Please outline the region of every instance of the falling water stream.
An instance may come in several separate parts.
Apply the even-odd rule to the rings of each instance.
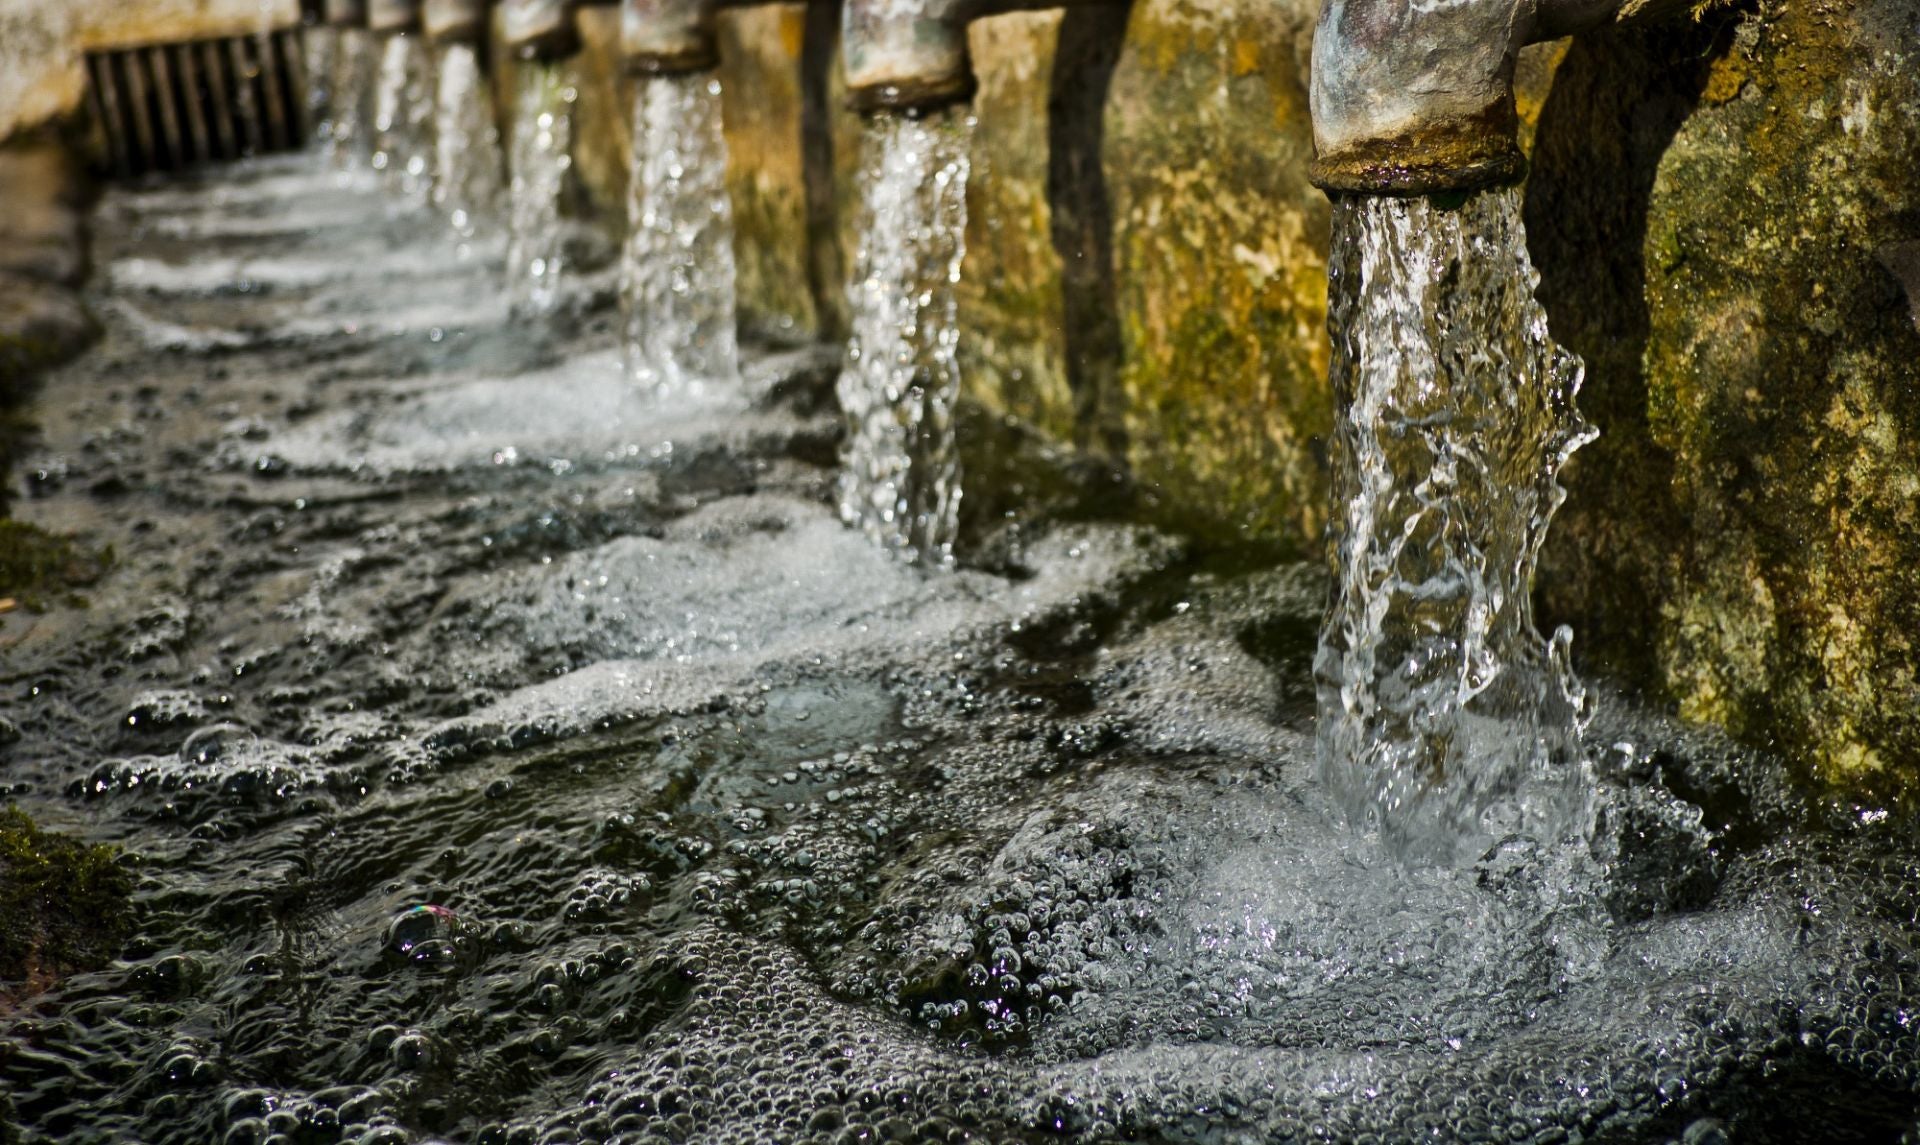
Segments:
[[[1411,860],[1450,862],[1478,857],[1496,839],[1517,833],[1555,843],[1590,831],[1592,785],[1579,742],[1584,692],[1570,670],[1567,629],[1544,641],[1534,626],[1530,595],[1536,560],[1552,514],[1565,495],[1556,479],[1564,462],[1593,432],[1574,409],[1582,363],[1551,341],[1527,251],[1518,188],[1476,194],[1459,207],[1442,209],[1429,199],[1349,196],[1336,199],[1330,279],[1331,378],[1340,415],[1334,438],[1336,581],[1318,656],[1320,776],[1334,799],[1356,822],[1381,832],[1395,851]]]
[[[573,106],[578,95],[561,64],[527,63],[517,69],[509,161],[510,201],[508,271],[509,290],[516,311],[534,315],[554,312],[561,304],[566,270],[566,230],[561,207],[572,159]]]
[[[921,118],[887,114],[871,121],[863,160],[860,244],[850,294],[852,332],[837,392],[850,426],[839,499],[841,516],[890,552],[937,567],[951,562],[961,491],[953,418],[959,387],[956,288],[964,255],[971,118],[963,110],[931,113]]]
[[[335,58],[339,48],[338,30],[327,24],[309,24],[303,28],[301,40],[302,73],[306,79],[306,97],[307,111],[314,128],[314,137],[324,148],[332,136],[332,111]]]
[[[372,107],[378,71],[373,37],[364,29],[340,28],[333,31],[332,73],[329,129],[325,134],[325,150],[337,166],[349,169],[363,165],[370,159],[372,143]]]
[[[621,299],[627,372],[636,385],[656,394],[688,393],[734,380],[739,368],[731,201],[726,183],[726,148],[722,130],[719,80],[705,75],[676,75],[636,79],[633,153],[628,202],[629,231],[621,264]]]
[[[435,88],[429,53],[421,37],[402,33],[383,36],[374,100],[372,168],[385,174],[403,195],[424,196],[431,186],[432,136]]]
[[[482,73],[475,45],[451,42],[440,49],[437,63],[433,129],[434,153],[432,200],[463,239],[474,239],[483,221],[496,221],[503,202],[503,158],[490,95]]]

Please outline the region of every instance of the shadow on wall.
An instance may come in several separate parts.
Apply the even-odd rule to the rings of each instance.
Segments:
[[[1651,438],[1643,360],[1650,334],[1645,260],[1648,210],[1661,159],[1697,104],[1713,58],[1729,49],[1728,22],[1718,29],[1692,28],[1681,34],[1626,27],[1606,28],[1575,39],[1562,63],[1539,121],[1525,201],[1527,236],[1554,338],[1586,361],[1586,380],[1579,399],[1582,412],[1602,433],[1575,455],[1565,474],[1570,498],[1558,516],[1543,557],[1540,596],[1546,623],[1572,622],[1583,646],[1593,650],[1586,658],[1614,675],[1643,681],[1655,678],[1649,623],[1684,557],[1676,544],[1685,534],[1673,491],[1674,459]]]
[[[1115,275],[1113,209],[1103,165],[1106,105],[1124,44],[1133,2],[1068,9],[1062,17],[1050,79],[1047,194],[1053,243],[1060,260],[1066,380],[1073,397],[1074,446],[1113,465],[1125,467],[1128,446],[1124,393],[1120,390],[1123,352]]]

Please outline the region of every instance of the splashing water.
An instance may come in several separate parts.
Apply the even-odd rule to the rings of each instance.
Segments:
[[[621,294],[627,372],[632,381],[656,393],[695,392],[709,382],[723,383],[738,376],[732,210],[725,179],[727,153],[722,131],[719,81],[691,74],[639,79],[634,106],[635,131],[628,206],[629,232],[621,268]]]
[[[384,40],[375,97],[374,131],[375,137],[371,166],[388,175],[405,194],[418,195],[425,193],[430,181],[429,160],[433,105],[429,55],[419,37],[395,33]]]
[[[963,112],[940,112],[921,118],[882,116],[871,124],[863,172],[862,241],[851,291],[852,333],[837,393],[851,425],[839,495],[840,515],[889,551],[930,566],[951,564],[961,492],[952,413],[959,388],[955,286],[963,263],[971,119]]]
[[[1920,910],[1920,822],[1795,793],[1789,763],[1612,697],[1593,714],[1602,807],[1592,854],[1516,839],[1474,866],[1397,870],[1298,798],[1314,749],[1299,720],[1325,570],[1221,564],[1182,539],[1135,526],[1047,519],[1022,549],[1020,579],[972,569],[924,577],[845,527],[817,499],[815,357],[748,362],[752,414],[627,403],[614,332],[596,323],[560,336],[507,323],[484,267],[446,258],[446,227],[428,211],[384,211],[380,187],[300,156],[107,188],[92,231],[107,337],[32,399],[36,521],[124,553],[84,608],[51,608],[0,662],[8,794],[31,814],[125,849],[139,933],[112,962],[0,1018],[0,1122],[24,1142],[698,1142],[870,1140],[1072,1143],[1524,1141],[1624,1145],[1911,1141],[1920,1097],[1914,919]],[[102,395],[134,376],[125,404],[146,429],[98,449]]]
[[[434,127],[435,157],[432,199],[463,238],[471,239],[477,232],[479,219],[497,210],[503,193],[500,140],[474,46],[456,42],[443,48],[438,61]]]
[[[332,62],[331,101],[332,114],[327,135],[326,152],[336,166],[349,169],[361,166],[368,158],[371,141],[370,117],[368,104],[374,78],[373,42],[370,33],[360,29],[343,28],[336,31]]]
[[[516,313],[545,315],[558,309],[565,266],[564,227],[559,208],[571,162],[572,108],[578,94],[558,65],[530,64],[519,69],[511,138],[509,285]]]
[[[1584,693],[1569,667],[1567,629],[1545,642],[1535,628],[1528,590],[1550,517],[1565,495],[1556,476],[1572,452],[1595,435],[1573,406],[1583,364],[1551,341],[1526,248],[1517,189],[1480,193],[1452,211],[1425,199],[1350,197],[1336,202],[1330,278],[1333,388],[1341,411],[1334,448],[1336,580],[1317,659],[1319,771],[1341,809],[1407,861],[1448,863],[1476,856],[1498,837],[1517,832],[1550,841],[1587,829],[1591,783],[1579,746]]]

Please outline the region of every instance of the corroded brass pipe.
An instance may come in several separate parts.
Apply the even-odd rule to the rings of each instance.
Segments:
[[[384,34],[397,34],[415,32],[421,28],[422,7],[421,0],[369,0],[367,7],[367,26],[374,32]]]
[[[551,60],[571,55],[579,49],[581,43],[575,20],[575,4],[570,0],[503,0],[500,6],[502,40],[510,51],[520,58]]]
[[[720,63],[715,23],[718,12],[724,9],[748,7],[782,0],[621,0],[621,49],[627,68],[635,73],[664,75],[705,71]]]
[[[1470,190],[1518,181],[1526,167],[1518,145],[1513,82],[1516,54],[1528,44],[1555,39],[1606,23],[1657,15],[1675,7],[1675,0],[1392,0],[1323,0],[1313,42],[1310,96],[1316,155],[1308,176],[1318,187],[1337,192],[1405,195]]]
[[[421,11],[422,28],[429,41],[434,43],[477,42],[484,37],[488,15],[487,0],[424,0]]]
[[[326,0],[324,8],[325,21],[330,25],[342,28],[363,28],[367,27],[369,14],[367,0]]]
[[[1009,12],[1085,6],[1112,0],[847,0],[843,18],[843,53],[849,100],[857,111],[926,110],[969,100],[977,88],[968,48],[967,25],[977,19]]]

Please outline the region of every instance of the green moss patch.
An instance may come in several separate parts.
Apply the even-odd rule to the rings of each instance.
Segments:
[[[86,602],[74,590],[96,582],[113,562],[112,550],[90,551],[79,546],[72,538],[52,533],[22,521],[0,519],[0,600],[9,600],[36,612],[57,603],[84,607]]]
[[[118,850],[105,846],[90,846],[43,830],[15,806],[0,808],[0,988],[39,982],[58,974],[96,967],[115,955],[130,931],[132,878],[118,863]]]

